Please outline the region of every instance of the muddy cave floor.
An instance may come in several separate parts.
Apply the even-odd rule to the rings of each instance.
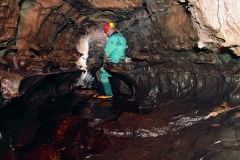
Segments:
[[[41,125],[37,131],[36,137],[33,142],[18,148],[14,149],[12,142],[8,141],[10,148],[4,150],[4,154],[0,155],[0,159],[32,160],[39,159],[43,160],[47,159],[56,160],[79,160],[83,159],[106,160],[143,160],[147,159],[158,160],[174,160],[217,159],[230,159],[235,160],[240,157],[240,146],[239,142],[240,134],[240,113],[238,107],[232,109],[228,107],[226,103],[222,105],[199,104],[182,100],[170,100],[161,102],[160,107],[150,111],[144,110],[140,111],[134,103],[126,99],[126,97],[119,97],[112,100],[107,100],[92,98],[88,99],[86,103],[82,103],[86,95],[83,91],[76,91],[68,95],[59,99],[54,99],[50,100],[39,109],[37,118]],[[25,133],[25,138],[33,136],[28,134],[32,133],[28,126],[20,131],[15,131]]]

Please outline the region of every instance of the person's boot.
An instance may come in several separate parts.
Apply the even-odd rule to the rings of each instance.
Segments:
[[[106,95],[97,94],[92,96],[95,97],[102,99],[109,99],[113,98],[112,87],[111,89],[111,84],[107,82],[103,82],[102,85],[104,89]]]

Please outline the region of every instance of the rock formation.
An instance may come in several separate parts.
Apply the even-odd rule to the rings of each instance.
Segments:
[[[84,86],[84,80],[86,75],[92,75],[94,78],[96,70],[102,65],[103,48],[105,40],[105,36],[102,31],[102,27],[105,22],[112,21],[116,23],[119,31],[126,37],[128,45],[126,55],[133,60],[130,69],[128,65],[122,65],[128,70],[133,69],[135,64],[141,70],[140,73],[147,68],[148,73],[142,78],[135,76],[129,86],[133,85],[137,85],[130,90],[139,88],[140,93],[129,93],[127,94],[150,95],[154,94],[158,98],[151,98],[153,102],[160,101],[165,92],[164,89],[166,84],[171,84],[171,79],[160,82],[153,74],[162,76],[170,70],[176,74],[182,72],[207,75],[195,68],[204,68],[209,64],[216,66],[219,76],[221,76],[234,77],[238,71],[229,73],[232,68],[238,68],[237,59],[233,54],[238,54],[238,18],[235,16],[238,4],[238,1],[211,1],[211,9],[207,8],[207,2],[203,1],[179,1],[175,0],[169,1],[154,1],[150,0],[142,1],[107,1],[92,1],[76,2],[69,0],[57,0],[49,2],[43,0],[31,1],[19,1],[11,2],[6,0],[1,2],[1,13],[2,21],[0,38],[2,75],[1,79],[2,101],[7,100],[23,95],[29,87],[25,86],[25,90],[20,92],[21,84],[29,80],[31,85],[36,84],[41,78],[35,78],[64,73],[74,72],[80,69],[86,73],[70,82],[73,87]],[[219,88],[225,88],[221,93],[229,98],[239,80],[224,78],[222,84],[227,83],[231,91],[220,85]],[[174,98],[186,93],[176,87],[167,87],[168,92],[173,92],[178,94],[171,94]],[[150,78],[151,76],[159,87],[154,86],[152,82],[146,83],[151,89],[144,89],[141,83]],[[192,69],[183,71],[181,69],[184,63]],[[183,80],[180,75],[178,83],[181,84],[185,83],[191,85]],[[199,84],[199,80],[192,84],[191,88],[196,88]],[[175,63],[180,67],[174,69],[167,66],[171,66]],[[217,95],[219,90],[210,94]],[[206,84],[207,89],[212,84]],[[212,99],[211,95],[205,99]],[[199,98],[198,92],[194,94]],[[226,67],[229,63],[232,66]],[[162,70],[163,65],[166,70]],[[71,90],[67,88],[67,93]],[[163,83],[162,86],[157,83]],[[173,61],[172,65],[169,61]],[[154,71],[150,71],[153,67]],[[163,97],[168,97],[168,94]]]
[[[17,136],[14,146],[11,138],[4,142],[13,149],[17,149],[33,141],[37,130],[40,126],[37,118],[38,110],[42,109],[45,101],[53,101],[77,89],[85,90],[86,92],[79,93],[79,97],[73,100],[72,106],[78,105],[79,101],[85,101],[95,93],[86,91],[90,89],[102,90],[96,77],[96,72],[102,65],[114,75],[111,81],[115,95],[127,95],[139,109],[149,109],[158,108],[163,100],[170,99],[182,99],[189,101],[218,104],[225,102],[231,107],[239,104],[240,89],[239,62],[240,49],[239,32],[239,13],[240,1],[236,0],[156,0],[50,0],[0,0],[0,88],[0,127],[9,128],[8,134]],[[103,64],[103,52],[106,36],[103,32],[103,25],[110,21],[114,22],[119,32],[125,36],[128,46],[126,52],[129,62],[116,64],[107,63]],[[31,137],[25,141],[26,134],[17,135],[11,127],[20,128],[25,122],[29,125]],[[4,113],[19,111],[20,121]],[[115,134],[131,134],[124,131]],[[20,100],[24,105],[17,104]],[[0,128],[0,142],[2,132]],[[69,107],[65,113],[69,113]],[[84,123],[83,119],[78,121]]]
[[[71,1],[58,1],[48,2],[40,0],[38,1],[21,1],[11,2],[5,1],[1,3],[3,13],[2,17],[6,23],[2,23],[1,38],[1,57],[3,72],[15,74],[23,80],[33,76],[72,72],[79,69],[91,71],[92,67],[99,67],[101,64],[102,49],[105,41],[105,38],[102,32],[102,27],[105,22],[112,21],[116,22],[119,30],[125,35],[128,41],[128,50],[126,54],[133,59],[145,60],[146,56],[150,56],[152,61],[163,61],[159,59],[161,52],[172,50],[186,50],[190,49],[195,45],[197,37],[193,26],[183,6],[176,2],[160,2],[126,1],[110,1],[113,3],[108,3],[108,1],[89,1],[76,3]],[[4,99],[9,99],[24,94],[19,92],[20,81],[11,80],[11,84],[15,84],[13,88],[4,82],[9,78],[4,76],[1,80]],[[84,36],[89,38],[83,42]]]
[[[239,22],[240,22],[239,14],[239,10],[240,2],[237,0],[229,0],[231,1],[223,0],[219,0],[215,1],[215,0],[208,1],[200,0],[201,1],[193,0],[184,1],[186,0],[180,0],[181,2],[188,3],[187,8],[191,13],[192,21],[197,29],[198,33],[199,40],[198,45],[199,48],[206,48],[225,47],[231,49],[236,55],[240,56],[240,51],[239,46],[240,42],[239,38],[240,28]]]

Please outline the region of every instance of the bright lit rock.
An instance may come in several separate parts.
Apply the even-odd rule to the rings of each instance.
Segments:
[[[140,5],[145,1],[143,0],[120,0],[122,1],[116,0],[88,0],[90,4],[94,6],[96,8],[119,8],[124,9],[124,8],[128,9],[126,8],[132,8]]]
[[[192,16],[192,20],[196,27],[198,31],[199,38],[198,47],[201,48],[209,48],[209,44],[211,47],[213,43],[214,46],[229,47],[236,55],[240,56],[240,41],[239,37],[240,31],[240,18],[239,16],[240,12],[239,8],[240,8],[240,0],[207,0],[209,1],[203,0],[188,0],[188,8]]]

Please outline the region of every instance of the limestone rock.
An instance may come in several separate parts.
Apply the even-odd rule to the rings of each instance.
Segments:
[[[19,11],[20,11],[18,4],[20,0],[11,1],[7,0],[2,0],[0,3],[0,17],[1,21],[0,30],[0,47],[6,47],[8,42],[14,40],[16,37],[16,33],[18,22]],[[5,51],[1,49],[0,54],[5,53]]]
[[[201,48],[208,48],[212,46],[212,45],[216,46],[220,46],[230,48],[236,55],[240,56],[240,41],[239,37],[240,31],[240,19],[239,15],[240,13],[239,9],[240,5],[240,0],[207,0],[209,1],[201,0],[188,0],[188,9],[191,13],[192,17],[192,21],[197,29],[199,38],[198,47]],[[185,2],[184,0],[180,2]]]
[[[17,97],[21,95],[18,90],[21,82],[23,78],[23,77],[18,74],[15,74],[4,71],[0,71],[0,74],[1,88],[3,96],[6,99],[11,99],[13,97]]]

